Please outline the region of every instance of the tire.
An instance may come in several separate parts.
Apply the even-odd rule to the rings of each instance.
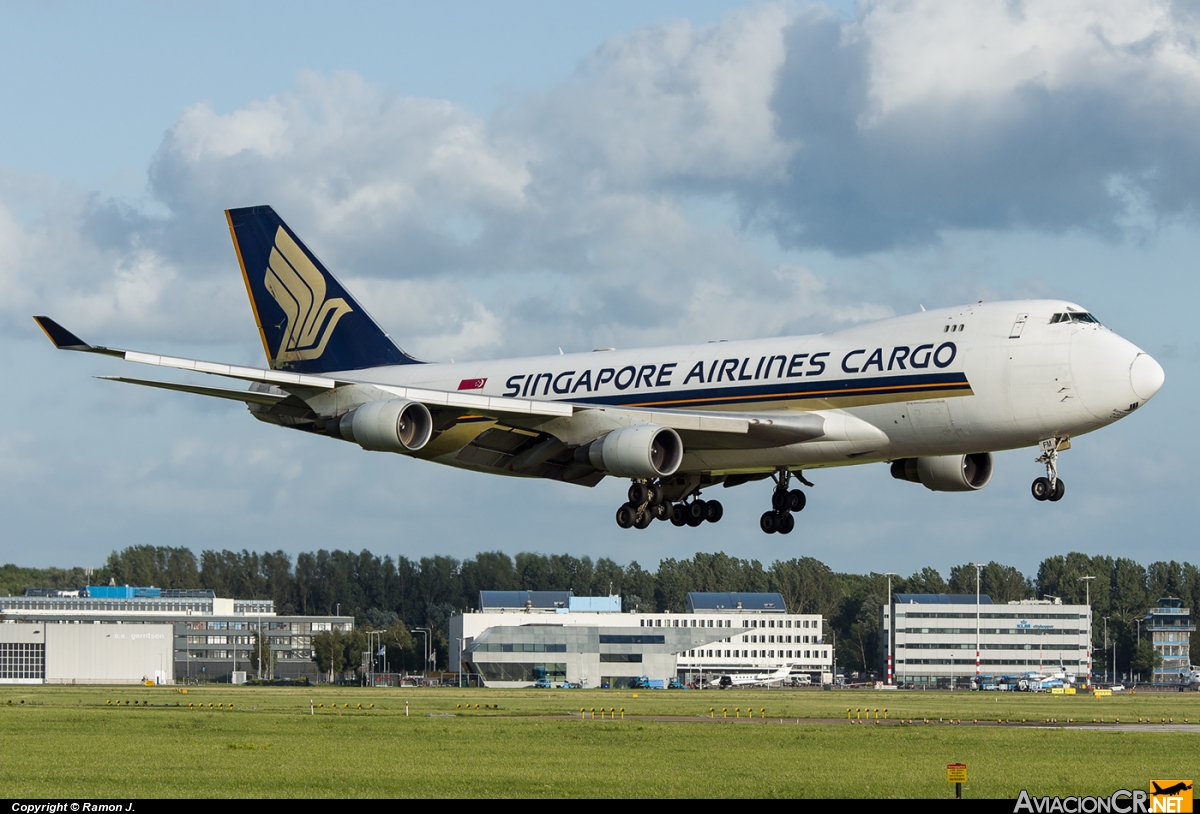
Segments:
[[[1034,498],[1039,501],[1044,501],[1048,499],[1050,495],[1050,484],[1048,478],[1043,477],[1039,477],[1032,482],[1031,491]]]
[[[663,487],[659,484],[650,484],[648,487],[648,495],[647,499],[650,506],[657,506],[664,503],[664,492]]]
[[[647,528],[653,521],[653,516],[649,510],[645,510],[638,513],[634,521],[634,527],[640,530]]]
[[[1065,493],[1065,486],[1064,481],[1060,478],[1056,479],[1055,488],[1052,494],[1049,495],[1047,499],[1052,502],[1056,502],[1062,499]]]
[[[629,503],[636,507],[646,504],[649,490],[646,484],[634,482],[629,488],[628,493]]]
[[[714,523],[719,522],[723,516],[723,505],[718,501],[712,500],[706,502],[706,511],[705,518],[707,522]]]
[[[788,504],[788,493],[780,489],[777,489],[773,491],[771,499],[773,509],[777,511],[785,510]]]
[[[792,489],[788,494],[788,510],[793,513],[802,511],[806,505],[806,496],[804,492],[798,489]]]
[[[760,527],[762,531],[768,534],[775,533],[778,529],[778,516],[774,511],[763,512],[760,518]]]
[[[690,518],[697,519],[702,522],[706,518],[707,510],[707,505],[706,501],[698,499],[686,506]]]
[[[670,519],[671,523],[677,527],[681,527],[687,525],[688,521],[688,515],[685,504],[677,503],[672,506],[671,510]]]
[[[794,516],[790,513],[782,513],[779,519],[779,534],[789,534],[794,529],[795,525]]]
[[[627,529],[632,527],[636,518],[636,514],[633,507],[628,503],[623,505],[617,510],[616,517],[616,521],[618,526],[623,529]]]
[[[671,503],[661,502],[651,506],[648,510],[655,519],[664,521],[672,518],[672,507]]]

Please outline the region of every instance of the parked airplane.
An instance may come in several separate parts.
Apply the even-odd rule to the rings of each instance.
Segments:
[[[787,665],[772,673],[761,673],[753,675],[740,675],[728,674],[721,676],[717,686],[722,689],[734,687],[765,685],[782,682],[790,676],[791,670],[791,665]]]
[[[993,473],[992,451],[1037,446],[1046,474],[1031,485],[1037,501],[1058,501],[1065,495],[1056,460],[1075,438],[1127,416],[1153,397],[1165,380],[1163,370],[1152,357],[1101,324],[1081,306],[1057,300],[981,303],[912,314],[825,334],[620,351],[606,348],[587,353],[464,363],[421,363],[400,349],[270,207],[227,210],[227,220],[270,368],[262,370],[90,345],[47,317],[34,317],[58,348],[116,356],[133,362],[205,373],[252,382],[247,390],[109,376],[103,378],[245,402],[258,420],[391,452],[494,474],[547,478],[593,487],[607,475],[631,480],[627,501],[616,512],[618,526],[646,528],[655,518],[690,527],[722,519],[721,503],[701,498],[702,489],[773,479],[772,507],[759,518],[763,532],[787,534],[807,499],[792,479],[811,487],[802,470],[832,466],[887,462],[893,476],[938,491],[975,491],[987,485]]]

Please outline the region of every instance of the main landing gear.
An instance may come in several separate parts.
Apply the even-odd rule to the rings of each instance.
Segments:
[[[802,511],[806,504],[806,494],[798,489],[788,489],[792,473],[787,468],[782,468],[773,476],[776,486],[772,494],[772,510],[764,513],[760,519],[760,528],[767,534],[776,533],[789,534],[796,524],[792,513]],[[802,476],[797,476],[800,481],[811,486]]]
[[[1034,479],[1031,489],[1034,498],[1039,501],[1047,501],[1056,502],[1062,499],[1065,493],[1065,483],[1057,474],[1057,458],[1059,452],[1070,448],[1070,438],[1050,438],[1039,443],[1042,453],[1035,461],[1046,465],[1047,476]]]
[[[629,488],[628,501],[617,510],[616,521],[619,527],[645,529],[655,520],[670,520],[673,525],[696,527],[705,522],[717,522],[723,517],[723,505],[717,500],[701,500],[697,489],[682,500],[675,502],[665,499],[665,491],[660,483],[634,481]]]

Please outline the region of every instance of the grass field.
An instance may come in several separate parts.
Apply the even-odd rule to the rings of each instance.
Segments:
[[[967,797],[1015,797],[1023,787],[1035,795],[1108,794],[1119,788],[1147,788],[1150,779],[1200,776],[1200,695],[1143,694],[1103,699],[1028,694],[780,691],[573,691],[288,689],[223,686],[188,689],[32,687],[0,687],[0,793],[10,797],[503,797],[507,796],[948,797],[944,766],[954,761],[968,764]],[[579,708],[625,709],[625,720],[580,720]],[[871,724],[846,724],[846,708],[871,710]],[[874,724],[874,710],[886,708],[889,723]],[[1090,727],[1103,716],[1106,728]]]

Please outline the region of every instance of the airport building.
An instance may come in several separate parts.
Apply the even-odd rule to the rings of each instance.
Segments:
[[[353,618],[338,616],[276,616],[272,600],[241,600],[216,597],[212,590],[181,590],[124,586],[89,586],[79,590],[29,589],[24,596],[0,598],[0,683],[115,683],[154,680],[162,682],[197,680],[229,681],[234,672],[257,675],[251,664],[261,652],[262,675],[279,678],[318,677],[312,646],[313,634],[335,630],[352,631]],[[164,648],[151,655],[138,650],[151,640]],[[68,669],[62,649],[79,653]],[[93,633],[67,631],[75,626],[96,628]],[[168,630],[164,639],[145,639],[153,628],[155,635]]]
[[[1161,664],[1153,670],[1152,682],[1156,684],[1175,684],[1188,683],[1191,679],[1190,636],[1197,629],[1190,616],[1190,609],[1182,607],[1182,600],[1175,598],[1160,598],[1156,607],[1149,610],[1143,621],[1142,630],[1151,637],[1152,645],[1161,658]]]
[[[1058,599],[1024,600],[994,605],[989,595],[976,595],[918,594],[894,594],[891,605],[880,607],[880,671],[886,676],[888,654],[892,655],[896,685],[939,688],[969,688],[976,673],[976,649],[978,644],[980,675],[995,677],[1032,672],[1051,674],[1061,671],[1085,681],[1088,675],[1091,634],[1091,611],[1087,605],[1063,605]]]
[[[822,643],[822,621],[820,615],[787,613],[781,595],[772,593],[688,593],[685,613],[622,613],[620,597],[576,597],[570,592],[481,591],[478,611],[450,618],[451,670],[464,672],[474,682],[493,687],[525,687],[540,682],[557,686],[565,683],[586,687],[629,687],[644,679],[652,682],[692,684],[714,682],[724,675],[746,677],[790,667],[792,676],[820,679],[831,670],[831,647]]]

